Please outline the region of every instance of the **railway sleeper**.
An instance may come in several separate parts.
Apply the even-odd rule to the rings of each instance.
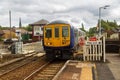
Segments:
[[[50,67],[52,68],[56,68],[60,66],[61,65],[52,65]]]
[[[51,67],[49,68],[46,69],[52,70],[59,69],[59,67]]]
[[[57,73],[55,72],[56,73],[50,72],[43,72],[39,73],[42,74],[47,75],[45,74],[50,75],[55,75]]]
[[[38,77],[51,77],[55,75],[50,74],[40,75],[42,74],[38,75]]]
[[[45,72],[55,72],[55,70],[42,70]]]
[[[39,78],[35,78],[34,80],[52,80],[52,78],[50,77],[43,77]]]

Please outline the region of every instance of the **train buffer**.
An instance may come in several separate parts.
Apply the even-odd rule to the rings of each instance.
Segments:
[[[70,60],[68,60],[58,73],[56,75],[53,79],[54,80],[115,80],[113,76],[108,67],[108,66],[105,65],[105,63],[101,64],[102,63],[85,62]]]

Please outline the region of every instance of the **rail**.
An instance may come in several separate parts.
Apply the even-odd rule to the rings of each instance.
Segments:
[[[45,64],[36,70],[31,74],[24,79],[24,80],[28,80],[34,75],[39,72],[39,71],[45,67],[49,64],[51,63],[49,62]]]
[[[24,80],[22,79],[26,77],[25,76],[34,71],[35,68],[40,67],[35,65],[40,65],[40,66],[45,63],[44,58],[44,56],[39,57],[35,56],[32,56],[28,58],[27,59],[17,63],[17,65],[14,63],[13,65],[15,66],[11,67],[13,69],[8,70],[5,72],[2,73],[4,74],[0,74],[0,79],[5,80],[9,80],[7,79],[14,80],[12,79],[19,80]],[[33,54],[35,55],[39,54],[37,53],[38,54]],[[13,75],[17,74],[16,75],[16,76]],[[41,60],[41,65],[40,63]],[[18,64],[21,63],[23,64]]]
[[[52,61],[51,61],[47,62],[47,63],[36,70],[34,72],[24,79],[25,80],[39,80],[37,79],[42,80],[52,80],[54,77],[64,64],[66,62],[59,62],[53,61],[55,62]]]

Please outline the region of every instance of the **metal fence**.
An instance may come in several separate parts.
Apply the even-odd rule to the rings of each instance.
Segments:
[[[101,36],[103,37],[98,38],[98,40],[94,41],[92,41],[86,40],[86,42],[84,46],[82,47],[84,47],[83,50],[84,53],[83,56],[84,61],[99,61],[103,60],[105,63],[105,37]]]

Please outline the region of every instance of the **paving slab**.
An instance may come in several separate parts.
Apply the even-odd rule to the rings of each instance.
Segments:
[[[60,71],[61,72],[57,72],[59,73],[55,76],[53,80],[96,80],[95,74],[96,76],[95,68],[96,70],[95,65],[96,64],[88,62],[84,62],[78,61],[70,60],[66,62],[64,66]]]
[[[88,62],[78,61],[72,60],[68,60],[62,68],[57,74],[54,78],[53,80],[116,80],[113,74],[108,65],[108,61],[107,63],[101,62]]]
[[[111,53],[113,54],[109,53],[111,54],[106,54],[106,57],[109,62],[108,64],[107,64],[113,75],[115,79],[116,80],[120,80],[120,54],[116,53]]]

